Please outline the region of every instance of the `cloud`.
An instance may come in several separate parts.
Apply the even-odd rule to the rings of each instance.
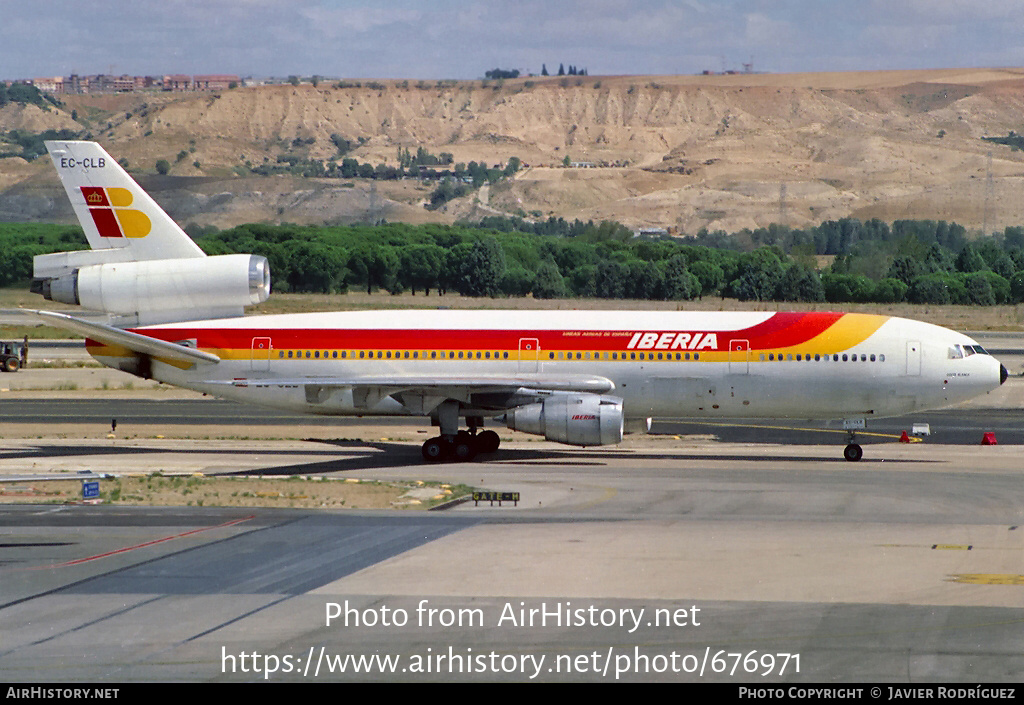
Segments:
[[[548,0],[387,0],[136,0],[130,3],[83,3],[77,0],[0,1],[0,66],[8,78],[95,72],[159,73],[180,72],[269,75],[392,76],[399,78],[473,78],[496,66],[539,71],[541,63],[584,66],[592,73],[685,73],[720,67],[720,60],[733,69],[753,55],[759,69],[779,71],[836,70],[967,65],[1019,65],[1022,53],[1018,17],[1024,16],[1024,0],[870,0],[858,2],[823,2],[819,0]],[[37,28],[46,26],[46,49],[41,49]]]
[[[308,29],[329,36],[342,36],[349,32],[366,33],[397,24],[408,25],[420,21],[423,13],[414,9],[374,5],[370,6],[339,8],[335,9],[317,5],[302,8],[299,12],[310,24]]]

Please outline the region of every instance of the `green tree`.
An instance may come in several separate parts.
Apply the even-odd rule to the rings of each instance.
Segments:
[[[978,272],[987,268],[985,261],[977,251],[969,244],[965,244],[957,258],[955,265],[957,271],[967,273]]]
[[[909,286],[901,280],[893,278],[884,278],[877,283],[872,296],[872,300],[879,303],[897,303],[901,302],[905,299]]]
[[[549,259],[541,262],[537,270],[533,286],[533,294],[535,298],[544,299],[563,298],[567,293],[564,279],[555,263]]]
[[[980,272],[975,272],[967,275],[964,279],[964,285],[967,295],[969,304],[990,306],[996,303],[994,294],[990,283],[984,273]]]
[[[867,302],[871,300],[875,289],[874,283],[868,278],[862,275],[838,274],[827,273],[820,277],[826,301],[835,303],[844,302]]]
[[[503,249],[495,237],[485,237],[472,244],[459,264],[457,279],[455,289],[461,294],[467,296],[498,296],[501,292],[500,283],[506,271],[506,265]]]
[[[708,260],[698,260],[689,265],[689,270],[697,279],[700,285],[700,290],[697,296],[712,295],[717,293],[725,282],[725,274],[721,266]]]
[[[525,297],[534,289],[535,277],[534,273],[516,264],[507,267],[499,282],[500,293],[507,296]]]
[[[399,264],[399,258],[392,247],[371,243],[361,245],[351,253],[348,266],[352,273],[356,283],[365,284],[368,293],[372,293],[375,288],[382,287],[389,290],[394,286]]]
[[[626,290],[627,296],[638,299],[647,300],[663,299],[664,277],[663,273],[654,262],[633,259],[627,263],[628,279],[629,284]]]
[[[776,300],[789,301],[820,302],[825,301],[825,295],[821,280],[813,269],[800,262],[792,262],[785,270],[780,280],[776,293]]]
[[[912,283],[907,293],[907,300],[913,303],[941,304],[958,303],[966,303],[968,297],[966,289],[960,280],[948,274],[935,273],[919,276]]]
[[[414,296],[417,289],[422,289],[429,297],[430,289],[439,287],[440,282],[446,259],[446,253],[443,247],[432,244],[419,244],[402,248],[400,257],[401,261],[400,277],[406,286],[411,289]]]
[[[1019,271],[1010,278],[1010,301],[1014,303],[1019,303],[1024,302],[1024,271]]]
[[[898,255],[893,260],[886,277],[896,279],[909,286],[916,278],[924,274],[924,268],[918,259],[910,255]]]
[[[166,159],[161,159],[156,162],[155,167],[157,172],[161,175],[165,175],[169,172],[170,168],[170,164]]]
[[[288,282],[292,291],[301,292],[330,293],[342,288],[346,273],[345,263],[347,256],[344,251],[338,251],[322,243],[305,241],[292,241],[285,246],[289,257],[290,270]]]
[[[783,272],[782,263],[775,249],[763,247],[741,256],[738,271],[737,277],[730,285],[734,296],[741,301],[766,301],[774,299]]]
[[[670,300],[691,300],[701,294],[702,286],[697,277],[689,270],[686,257],[682,254],[677,254],[664,262],[662,291],[665,299]]]
[[[615,299],[625,298],[630,288],[629,271],[627,266],[619,262],[606,260],[598,263],[594,277],[594,295],[600,298]]]

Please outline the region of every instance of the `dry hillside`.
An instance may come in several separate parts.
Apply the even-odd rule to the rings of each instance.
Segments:
[[[393,81],[243,88],[212,94],[142,94],[67,98],[66,111],[10,106],[0,111],[0,130],[72,127],[71,109],[116,158],[124,158],[179,220],[225,226],[244,221],[341,222],[364,218],[371,207],[388,220],[441,220],[496,211],[535,213],[585,219],[616,219],[633,226],[672,226],[685,233],[704,227],[731,230],[777,222],[800,226],[842,216],[952,219],[974,228],[1024,223],[1024,154],[980,138],[1024,131],[1024,69],[944,70],[785,75],[576,77],[480,82]],[[351,155],[362,161],[396,163],[398,147],[452,153],[457,161],[499,163],[514,155],[531,165],[516,177],[432,214],[421,206],[431,187],[413,182],[380,182],[372,193],[369,182],[234,176],[233,169],[246,161],[256,164],[286,152],[323,159],[336,157],[331,134],[364,142]],[[55,195],[56,178],[47,160],[0,159],[0,219],[69,219],[70,212]],[[172,178],[147,177],[158,158],[172,161]],[[573,161],[609,166],[563,168],[566,155]],[[295,137],[313,142],[293,149]],[[183,148],[188,158],[174,160]]]

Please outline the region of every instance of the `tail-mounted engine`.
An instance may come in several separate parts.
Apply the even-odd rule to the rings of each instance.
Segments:
[[[505,416],[507,426],[511,429],[544,436],[548,440],[575,445],[586,446],[616,444],[622,441],[624,425],[622,398],[585,393],[553,394],[540,402],[527,404],[510,410]]]
[[[32,282],[32,291],[43,295],[46,299],[72,304],[118,316],[136,317],[138,325],[242,315],[243,307],[258,304],[268,299],[270,291],[270,274],[267,259],[258,255],[238,254],[195,258],[93,264],[76,268],[59,276],[38,278]]]

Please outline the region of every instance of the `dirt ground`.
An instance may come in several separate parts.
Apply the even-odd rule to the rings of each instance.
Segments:
[[[425,211],[422,201],[434,184],[415,181],[379,184],[361,180],[237,176],[243,163],[275,162],[281,154],[337,161],[340,157],[330,137],[337,133],[359,144],[347,155],[367,164],[397,164],[398,148],[452,153],[455,162],[499,164],[516,155],[527,165],[513,180],[492,189],[487,206],[502,212],[590,220],[614,219],[633,227],[658,226],[692,234],[703,228],[733,231],[778,223],[801,227],[843,217],[944,219],[992,231],[1024,222],[1024,152],[981,140],[1019,130],[1024,69],[996,68],[788,74],[743,74],[720,76],[640,76],[534,77],[505,81],[384,81],[371,86],[264,86],[205,94],[67,97],[66,109],[6,108],[0,112],[0,130],[83,127],[69,119],[72,108],[92,124],[110,125],[104,139],[139,175],[152,176],[155,162],[188,148],[189,158],[175,161],[169,178],[149,185],[178,221],[226,227],[243,222],[333,223],[380,218],[408,222],[447,222],[479,211],[481,194],[474,192],[437,211]],[[58,182],[48,161],[10,158],[0,171],[0,189],[12,189],[7,202],[35,219],[52,220],[40,208],[70,219],[70,209],[52,209]],[[309,145],[293,150],[295,138]]]

